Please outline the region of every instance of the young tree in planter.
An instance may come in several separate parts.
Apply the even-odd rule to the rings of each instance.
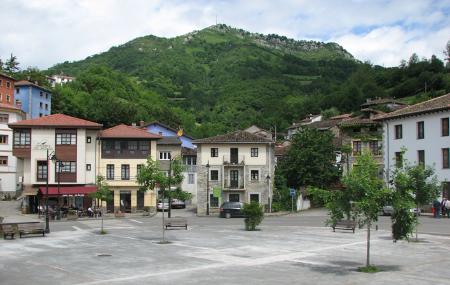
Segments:
[[[101,204],[102,204],[100,208],[101,212],[101,229],[100,233],[102,234],[106,234],[106,231],[104,231],[104,219],[103,202],[111,202],[113,197],[111,191],[103,176],[98,176],[97,179],[96,183],[97,191],[91,194],[91,198],[93,198],[101,202]]]
[[[260,224],[262,221],[264,217],[264,211],[263,206],[256,202],[253,202],[248,204],[244,204],[243,211],[244,216],[245,214],[245,229],[248,231],[254,231],[256,230],[256,226]]]
[[[433,202],[439,194],[439,184],[437,178],[434,174],[434,169],[429,166],[425,166],[421,164],[411,165],[405,160],[402,164],[403,166],[398,168],[394,171],[393,186],[393,200],[394,213],[392,216],[393,225],[392,226],[394,240],[409,239],[415,227],[416,235],[416,242],[418,239],[418,216],[420,207]],[[417,215],[410,211],[413,207],[417,209]]]

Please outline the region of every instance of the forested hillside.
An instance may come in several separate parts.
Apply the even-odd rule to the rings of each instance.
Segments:
[[[449,69],[444,67],[444,63],[435,57],[421,60],[414,55],[397,68],[387,68],[359,62],[337,44],[306,41],[296,41],[282,36],[254,34],[222,25],[216,25],[200,31],[169,39],[150,36],[139,38],[100,54],[89,57],[81,61],[58,64],[51,68],[48,73],[63,73],[77,77],[76,82],[59,88],[56,92],[54,110],[95,120],[110,125],[120,122],[129,123],[141,120],[159,119],[175,127],[182,126],[195,137],[204,137],[255,124],[265,128],[277,126],[280,131],[288,126],[294,121],[310,113],[317,113],[335,106],[340,112],[357,111],[360,105],[367,98],[392,96],[399,98],[422,94],[426,86],[427,96],[434,96],[450,91]]]

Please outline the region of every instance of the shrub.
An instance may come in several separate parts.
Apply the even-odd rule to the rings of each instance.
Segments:
[[[252,231],[256,230],[256,226],[260,224],[262,221],[264,217],[264,211],[263,206],[258,203],[254,202],[253,202],[249,204],[244,204],[243,211],[243,212],[245,216],[245,229],[248,231]]]

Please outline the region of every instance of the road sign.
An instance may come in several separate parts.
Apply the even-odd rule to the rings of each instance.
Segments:
[[[296,190],[294,188],[290,188],[290,196],[292,196],[292,197],[296,195]]]

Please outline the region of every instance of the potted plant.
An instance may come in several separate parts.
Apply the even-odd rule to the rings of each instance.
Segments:
[[[261,223],[264,217],[264,211],[263,206],[256,202],[253,202],[249,204],[245,203],[243,209],[243,213],[245,216],[245,229],[248,231],[255,231],[257,226]]]

